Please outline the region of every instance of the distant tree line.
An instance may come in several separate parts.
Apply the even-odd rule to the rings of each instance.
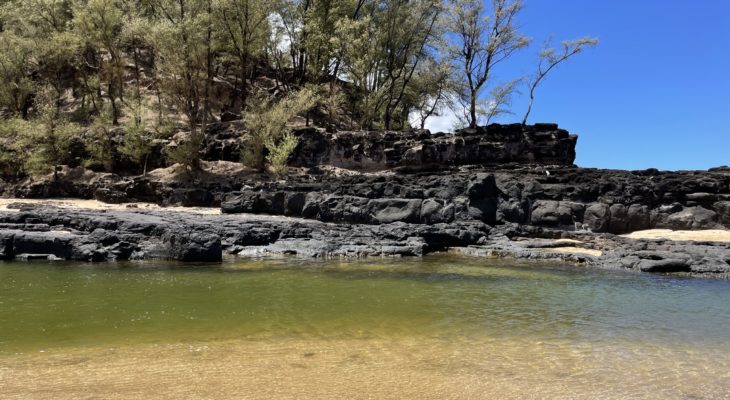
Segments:
[[[209,124],[223,118],[242,119],[250,133],[242,161],[250,166],[279,174],[297,140],[287,132],[287,121],[297,116],[334,128],[407,129],[415,117],[422,128],[427,119],[449,108],[456,110],[462,125],[472,127],[489,122],[496,115],[507,112],[511,96],[519,85],[527,85],[531,105],[524,118],[526,124],[540,82],[559,64],[598,42],[589,38],[564,42],[561,50],[543,47],[534,76],[498,82],[494,71],[514,53],[527,47],[531,40],[520,33],[516,19],[524,5],[518,0],[491,0],[488,5],[478,0],[0,0],[0,141],[0,161],[7,174],[54,172],[67,154],[72,141],[81,138],[91,154],[91,160],[109,169],[110,152],[116,151],[145,166],[154,139],[175,135],[176,141],[167,158],[193,169],[198,165],[198,152]]]

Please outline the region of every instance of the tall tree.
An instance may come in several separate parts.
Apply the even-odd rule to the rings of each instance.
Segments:
[[[517,31],[515,18],[523,7],[520,0],[492,0],[490,13],[488,15],[482,0],[459,0],[452,2],[451,12],[452,42],[451,53],[459,81],[464,82],[460,91],[460,99],[468,111],[467,117],[469,126],[473,128],[478,125],[478,106],[480,95],[492,78],[495,66],[506,60],[516,52],[529,44],[530,40]]]
[[[197,168],[199,159],[199,149],[203,139],[210,110],[210,88],[213,70],[212,35],[212,0],[147,0],[147,12],[152,13],[154,23],[150,38],[156,50],[156,68],[158,72],[160,89],[180,113],[187,118],[190,135],[184,143],[180,143],[171,158],[176,159],[189,168]]]
[[[240,99],[240,111],[245,110],[249,91],[249,82],[251,78],[252,66],[254,59],[263,53],[271,32],[269,25],[269,16],[274,7],[274,0],[219,0],[214,3],[215,22],[220,26],[221,45],[224,51],[232,57],[238,64],[239,73],[238,82],[238,92]]]
[[[86,45],[94,54],[93,58],[98,65],[91,66],[96,69],[100,78],[105,82],[107,97],[109,101],[111,112],[111,123],[117,126],[120,112],[117,100],[123,101],[125,63],[124,62],[121,36],[124,17],[117,0],[89,0],[78,2],[74,10],[74,28],[79,36],[84,40]]]

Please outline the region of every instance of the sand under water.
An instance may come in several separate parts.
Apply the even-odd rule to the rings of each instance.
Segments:
[[[315,262],[289,259],[227,262],[218,267],[151,262],[98,265],[71,263],[0,263],[0,399],[162,398],[341,399],[595,398],[708,399],[727,398],[730,386],[730,282],[594,270],[573,266],[464,258],[449,254],[418,259]]]

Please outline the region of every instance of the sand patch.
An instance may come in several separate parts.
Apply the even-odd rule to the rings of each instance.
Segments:
[[[541,250],[548,253],[567,254],[583,254],[595,257],[600,257],[603,253],[602,251],[593,249],[589,249],[578,247],[566,246],[561,247],[545,248],[541,249]]]
[[[95,200],[79,199],[0,199],[0,211],[8,211],[12,212],[18,210],[13,208],[8,208],[9,205],[21,203],[39,205],[45,205],[65,209],[113,210],[118,211],[151,210],[157,210],[181,212],[209,215],[216,215],[221,214],[220,208],[186,207],[164,207],[151,203],[130,203],[110,204]]]
[[[667,229],[655,229],[634,232],[621,236],[632,239],[665,239],[677,241],[695,241],[718,242],[730,242],[730,231],[726,230],[709,230],[687,231],[675,231]]]

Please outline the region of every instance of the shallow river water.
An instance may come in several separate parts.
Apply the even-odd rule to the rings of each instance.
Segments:
[[[228,262],[221,265],[185,265],[156,262],[97,265],[84,264],[0,263],[0,398],[262,398],[394,398],[500,398],[598,398],[715,399],[730,398],[730,282],[583,269],[575,266],[542,265],[440,255],[418,259],[310,262],[291,259]]]

